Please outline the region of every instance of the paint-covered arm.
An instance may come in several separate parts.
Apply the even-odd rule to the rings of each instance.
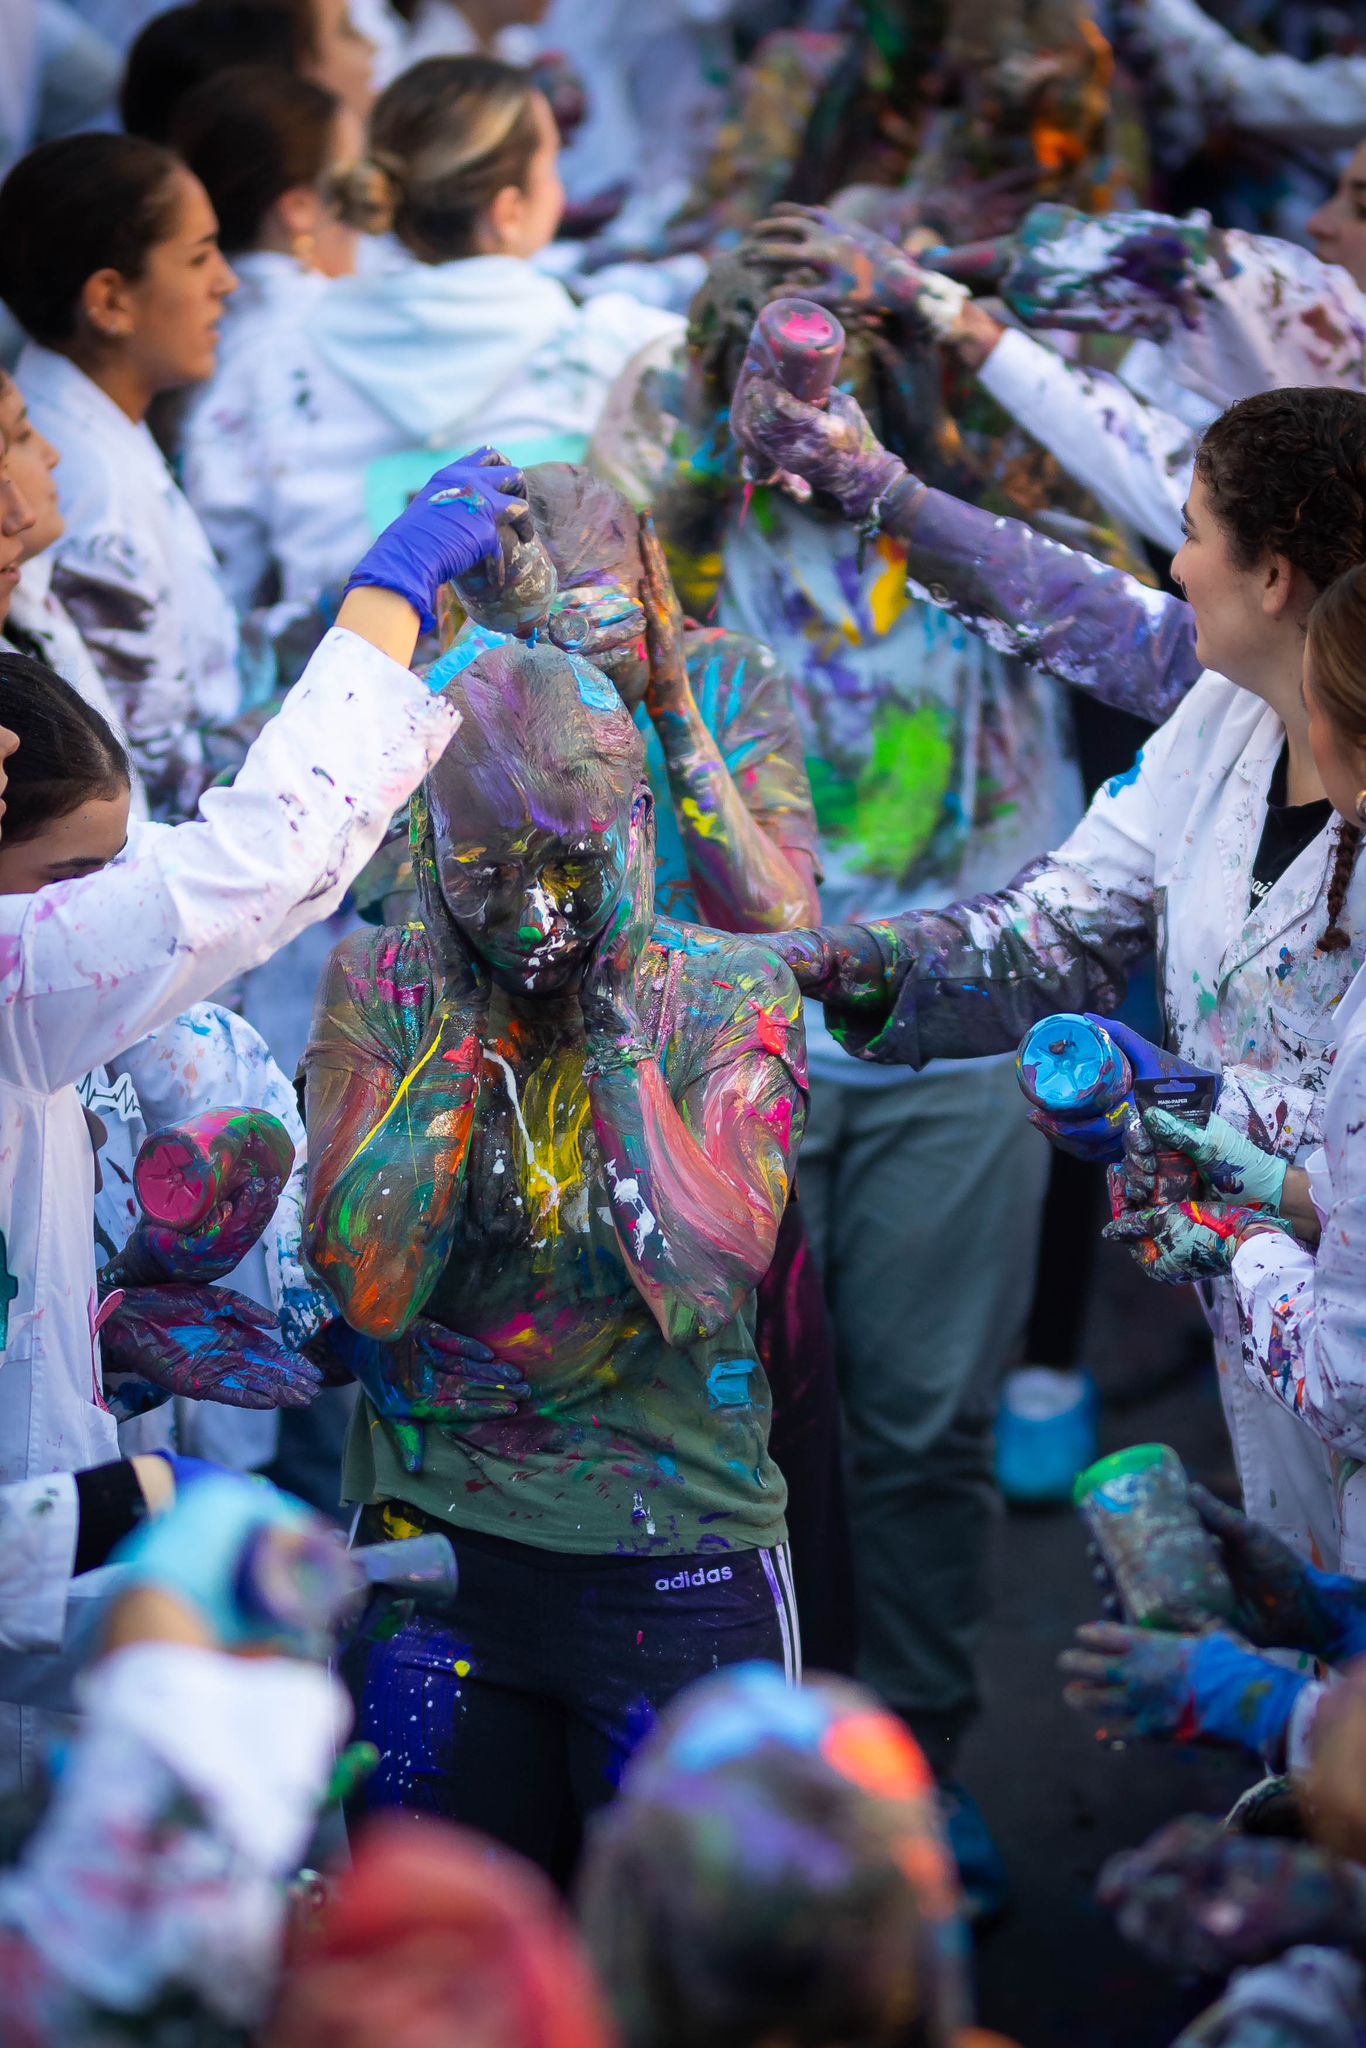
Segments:
[[[1313,1172],[1311,1188],[1325,1211],[1317,1256],[1295,1240],[1277,1233],[1259,1233],[1243,1242],[1231,1263],[1244,1329],[1244,1363],[1250,1378],[1301,1417],[1335,1452],[1357,1459],[1366,1458],[1366,1363],[1360,1338],[1366,1314],[1366,1159],[1360,1139],[1366,1112],[1366,1033],[1355,1033],[1339,1049],[1327,1091],[1324,1138],[1327,1173]]]
[[[1233,35],[1192,0],[1122,0],[1120,46],[1126,58],[1150,73],[1154,69],[1179,102],[1198,106],[1202,128],[1218,122],[1264,137],[1306,146],[1351,148],[1366,131],[1366,55],[1328,56],[1308,63],[1283,53],[1259,53]]]
[[[675,1101],[657,1058],[627,1056],[597,1039],[589,1085],[595,1131],[605,1167],[618,1240],[634,1280],[668,1341],[681,1345],[715,1333],[734,1316],[770,1266],[805,1120],[804,1047],[799,999],[790,975],[760,954],[745,976],[742,1003],[725,1023],[714,1049],[716,1063]]]
[[[820,915],[816,890],[814,808],[785,680],[765,648],[724,633],[687,632],[659,542],[648,524],[641,533],[646,579],[642,587],[650,662],[647,707],[663,751],[674,815],[704,920],[730,931],[778,930]],[[732,713],[727,733],[733,768],[703,715],[690,678],[695,671],[705,694]]]
[[[854,399],[837,391],[824,409],[799,400],[747,361],[733,400],[731,427],[757,475],[793,475],[833,496],[855,524],[873,519],[906,547],[912,588],[956,616],[995,648],[1050,672],[1112,705],[1157,723],[1168,717],[1201,673],[1191,608],[1078,551],[1048,539],[1020,520],[1004,519],[925,485],[880,444]]]
[[[50,886],[27,898],[0,898],[0,1073],[13,1084],[49,1092],[72,1081],[273,952],[336,907],[348,882],[378,846],[389,820],[454,735],[459,715],[406,669],[350,630],[332,629],[282,709],[258,737],[232,787],[206,792],[197,819],[150,835],[123,862],[82,879]]]
[[[1004,329],[979,370],[982,386],[1115,518],[1132,527],[1157,546],[1174,551],[1182,545],[1182,515],[1199,435],[1182,421],[1141,398],[1114,375],[1073,364],[1031,336],[1016,329]]]
[[[449,1255],[457,1218],[477,1097],[481,1055],[476,1012],[468,1002],[437,984],[429,1015],[424,1012],[431,979],[424,934],[386,930],[358,933],[335,949],[319,992],[305,1065],[308,1139],[312,1168],[305,1218],[305,1254],[352,1328],[371,1338],[393,1339],[417,1318]]]

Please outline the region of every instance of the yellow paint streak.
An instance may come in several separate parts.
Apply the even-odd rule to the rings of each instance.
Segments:
[[[573,1055],[538,1068],[526,1080],[523,1096],[523,1114],[535,1151],[529,1155],[519,1132],[517,1145],[520,1181],[529,1219],[549,1237],[559,1238],[563,1228],[562,1202],[567,1193],[582,1198],[584,1178],[583,1140],[592,1112],[583,1071],[586,1054],[580,1048]]]
[[[909,602],[906,585],[906,559],[900,551],[888,552],[884,545],[879,545],[878,553],[883,557],[884,567],[869,590],[869,604],[875,630],[879,637],[886,636],[901,618]]]
[[[416,1079],[436,1053],[441,1041],[438,1033],[429,1049],[404,1078],[391,1103],[373,1127],[367,1132],[346,1164],[346,1171],[350,1168],[373,1139],[377,1137],[404,1103],[409,1090]]]
[[[694,798],[689,797],[684,799],[680,807],[683,817],[691,828],[703,839],[710,839],[717,831],[719,819],[716,813],[702,811]]]

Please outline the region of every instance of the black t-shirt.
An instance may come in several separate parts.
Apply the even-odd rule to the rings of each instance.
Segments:
[[[1332,806],[1326,798],[1305,804],[1291,805],[1286,802],[1288,771],[1288,746],[1284,746],[1277,761],[1269,787],[1267,817],[1253,866],[1250,890],[1250,909],[1255,909],[1298,856],[1324,829],[1332,814]]]

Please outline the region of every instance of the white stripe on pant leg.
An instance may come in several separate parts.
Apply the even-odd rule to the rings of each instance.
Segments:
[[[795,1684],[792,1639],[785,1594],[773,1562],[773,1553],[762,1548],[759,1553],[765,1575],[772,1593],[778,1617],[783,1646],[783,1657],[785,1677],[789,1685]]]
[[[778,1547],[776,1554],[779,1573],[782,1578],[787,1592],[794,1652],[794,1684],[801,1685],[803,1677],[803,1660],[801,1630],[795,1590],[795,1581],[789,1543],[785,1543]]]

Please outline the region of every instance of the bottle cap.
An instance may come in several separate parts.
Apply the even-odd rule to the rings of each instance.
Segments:
[[[1081,1014],[1060,1012],[1035,1024],[1021,1043],[1017,1058],[1017,1076],[1024,1093],[1036,1106],[1055,1113],[1084,1112],[1107,1105],[1126,1093],[1131,1082],[1126,1059],[1107,1031]]]
[[[1102,1458],[1089,1466],[1076,1477],[1073,1490],[1074,1505],[1079,1505],[1092,1493],[1117,1480],[1151,1468],[1176,1455],[1169,1446],[1157,1442],[1132,1446]]]

